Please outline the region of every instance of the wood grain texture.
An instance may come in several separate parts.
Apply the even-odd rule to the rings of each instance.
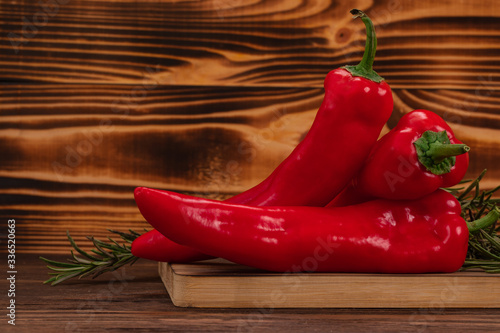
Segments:
[[[483,186],[490,188],[500,183],[500,121],[499,100],[500,69],[499,4],[494,1],[428,1],[396,0],[376,1],[278,0],[135,1],[131,0],[91,1],[0,1],[0,219],[17,218],[22,252],[68,252],[65,230],[69,229],[79,243],[88,235],[106,238],[106,229],[148,228],[134,204],[132,193],[135,186],[149,186],[220,199],[248,188],[268,175],[288,154],[308,130],[323,96],[322,82],[327,72],[341,65],[359,62],[364,46],[364,26],[347,13],[353,6],[364,10],[373,18],[378,36],[378,48],[375,68],[393,88],[395,108],[386,130],[394,125],[403,114],[417,108],[432,109],[448,121],[460,139],[471,146],[471,164],[467,178],[476,177],[485,167],[489,170]]]
[[[17,314],[16,327],[9,327],[4,321],[0,325],[3,332],[58,332],[62,331],[77,332],[250,332],[399,332],[419,332],[440,333],[445,331],[462,332],[495,332],[500,330],[499,309],[450,309],[441,307],[439,302],[417,309],[283,309],[271,307],[262,307],[258,309],[194,309],[178,308],[174,306],[168,296],[157,272],[157,263],[139,260],[134,266],[128,267],[119,275],[103,275],[94,280],[76,280],[54,287],[41,284],[48,276],[43,262],[37,259],[37,255],[26,255],[19,259],[16,303]],[[7,291],[6,279],[0,287]],[[53,259],[64,260],[64,256],[57,256]]]
[[[4,21],[0,36],[2,57],[0,79],[5,82],[118,83],[140,84],[145,79],[175,85],[246,85],[310,86],[320,87],[326,72],[341,65],[356,62],[364,51],[364,26],[347,14],[352,7],[364,10],[373,18],[378,33],[377,70],[396,88],[418,88],[476,89],[479,76],[492,77],[487,87],[496,88],[500,82],[497,52],[500,42],[497,32],[500,28],[495,1],[467,1],[457,5],[455,1],[415,1],[409,0],[365,1],[287,0],[253,0],[163,1],[147,2],[125,1],[68,1],[51,9],[30,1],[2,2],[0,9]]]

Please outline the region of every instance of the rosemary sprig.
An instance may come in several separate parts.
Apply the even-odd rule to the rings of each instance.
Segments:
[[[477,232],[471,232],[469,238],[469,245],[466,260],[461,270],[479,269],[489,273],[500,273],[500,238],[498,234],[500,231],[500,225],[498,221],[491,226],[481,229]],[[474,180],[465,181],[462,183],[471,183],[465,188],[455,188],[447,189],[457,197],[462,207],[462,215],[468,223],[481,218],[493,211],[498,211],[497,207],[500,202],[500,200],[492,197],[500,188],[500,186],[487,191],[480,191],[480,182],[487,170],[485,170]]]
[[[113,271],[127,264],[131,265],[139,259],[131,253],[131,244],[140,234],[130,229],[128,233],[107,229],[111,232],[120,236],[124,243],[120,244],[108,236],[109,243],[97,239],[93,237],[87,237],[93,244],[96,248],[91,250],[92,254],[86,252],[79,248],[67,230],[67,236],[74,250],[79,253],[82,257],[76,256],[72,249],[71,254],[72,258],[65,262],[60,262],[40,257],[40,259],[47,263],[49,269],[53,271],[49,273],[52,277],[44,282],[44,284],[49,283],[54,286],[62,282],[75,277],[82,278],[88,276],[95,278],[103,273]]]

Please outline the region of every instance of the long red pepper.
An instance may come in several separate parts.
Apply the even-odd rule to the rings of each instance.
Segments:
[[[285,272],[307,271],[326,272],[422,273],[437,272],[454,272],[462,266],[466,257],[469,231],[465,221],[461,216],[461,206],[454,196],[442,189],[417,200],[395,201],[380,199],[346,207],[325,208],[321,207],[258,207],[232,204],[139,187],[135,192],[135,199],[142,214],[154,227],[172,240],[203,252],[241,264],[272,271]]]
[[[134,256],[140,258],[162,262],[181,263],[212,259],[212,256],[204,254],[196,249],[178,244],[167,238],[155,229],[152,229],[138,237],[133,241],[131,251]]]
[[[378,137],[382,128],[391,115],[393,107],[392,93],[388,84],[372,69],[377,44],[374,28],[370,19],[360,10],[351,10],[353,15],[362,19],[366,27],[367,37],[364,55],[360,63],[355,66],[346,66],[329,72],[324,81],[325,95],[311,128],[305,137],[292,152],[274,171],[269,177],[251,189],[231,198],[227,202],[260,206],[280,205],[323,206],[329,202],[342,190],[361,167]],[[161,261],[173,261],[188,260],[199,255],[193,251],[183,254],[184,249],[152,230],[135,240],[132,246],[132,253],[139,257]]]
[[[404,115],[393,129],[379,140],[375,145],[358,175],[352,179],[348,186],[331,202],[326,206],[345,206],[375,198],[382,198],[399,200],[404,199],[415,199],[431,193],[439,188],[454,186],[462,180],[467,170],[469,162],[468,147],[456,138],[451,128],[440,116],[433,112],[426,110],[414,110]]]

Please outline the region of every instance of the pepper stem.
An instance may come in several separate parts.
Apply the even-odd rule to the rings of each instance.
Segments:
[[[456,161],[456,156],[466,153],[471,149],[469,147],[463,144],[451,144],[446,131],[436,132],[429,130],[422,134],[420,138],[415,141],[414,144],[419,162],[430,172],[436,175],[441,175],[450,172]]]
[[[445,159],[445,158],[460,155],[465,153],[469,151],[471,148],[464,144],[441,144],[439,145],[435,144],[427,151],[426,155],[432,158],[435,162],[439,162]]]
[[[376,73],[373,69],[373,64],[375,56],[377,44],[377,40],[374,26],[371,20],[365,13],[360,10],[356,9],[352,9],[350,12],[353,16],[354,19],[361,18],[366,28],[366,37],[365,50],[362,59],[358,65],[354,66],[345,66],[341,67],[348,71],[354,76],[360,76],[370,80],[379,83],[384,79]]]
[[[494,224],[498,220],[500,216],[500,212],[496,206],[489,212],[489,213],[481,218],[478,219],[470,222],[467,222],[467,226],[469,230],[469,232],[474,233],[472,232],[477,232],[478,230],[486,228]]]

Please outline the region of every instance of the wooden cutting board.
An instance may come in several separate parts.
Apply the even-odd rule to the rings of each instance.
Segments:
[[[218,259],[214,260],[187,264],[177,264],[159,263],[159,273],[174,305],[181,307],[222,308],[257,308],[261,309],[280,308],[422,308],[431,309],[454,308],[500,308],[500,276],[481,272],[458,272],[450,274],[383,274],[313,273],[287,274],[267,272]]]

